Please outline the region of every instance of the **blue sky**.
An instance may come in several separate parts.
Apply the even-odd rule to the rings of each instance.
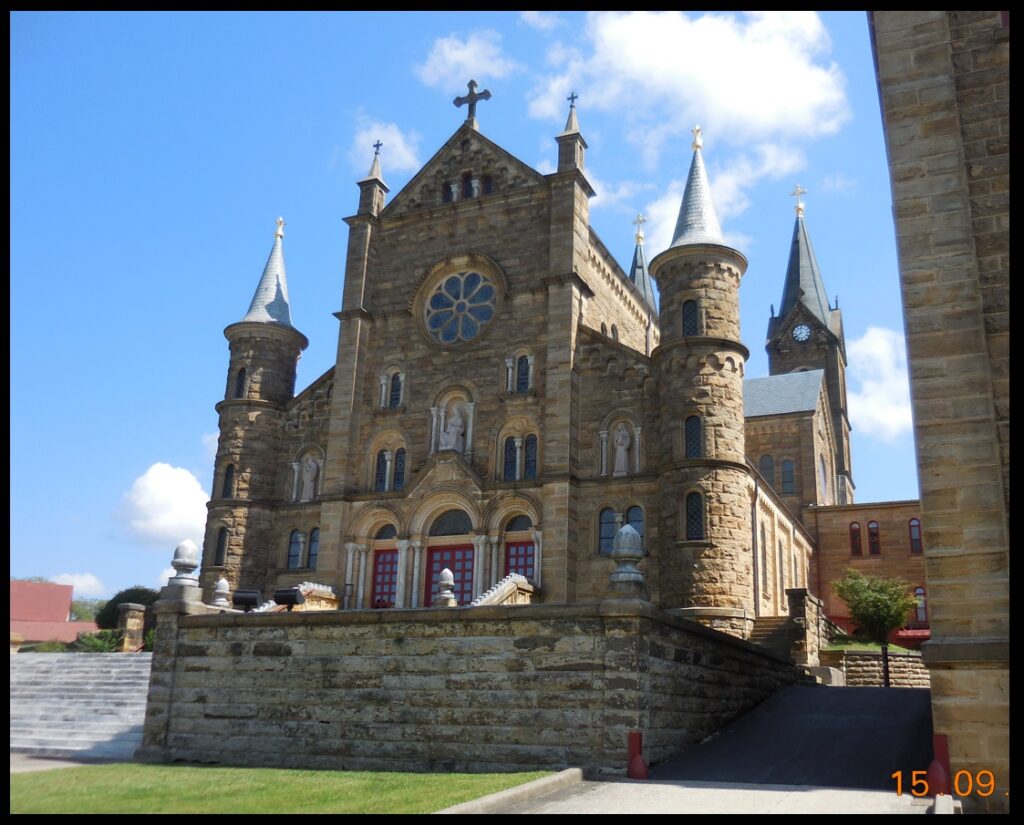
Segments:
[[[275,217],[286,217],[285,253],[294,324],[311,339],[298,368],[300,389],[332,366],[336,350],[347,228],[376,138],[383,141],[382,168],[393,197],[466,116],[451,105],[471,75],[494,94],[477,109],[481,132],[542,172],[553,171],[569,91],[577,91],[580,128],[588,142],[587,173],[596,190],[590,222],[620,263],[629,267],[636,212],[645,213],[648,260],[668,243],[690,159],[690,127],[702,124],[706,164],[724,232],[750,259],[741,292],[741,333],[751,352],[747,376],[767,375],[764,339],[770,304],[780,302],[792,228],[794,184],[806,186],[806,219],[828,292],[839,297],[846,333],[857,501],[917,498],[891,200],[865,13],[703,13],[545,14],[501,13],[14,13],[11,23],[11,576],[38,575],[76,584],[76,596],[106,596],[133,583],[157,587],[177,542],[188,536],[200,543],[218,428],[214,405],[224,394],[228,352],[222,329],[244,315],[272,244]]]

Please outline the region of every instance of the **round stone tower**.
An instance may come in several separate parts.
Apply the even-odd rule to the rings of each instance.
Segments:
[[[754,618],[754,590],[751,515],[751,484],[746,465],[742,382],[748,351],[739,340],[739,283],[748,263],[744,256],[724,242],[711,198],[701,153],[700,127],[694,128],[693,157],[672,244],[650,262],[650,272],[659,288],[661,344],[651,353],[660,393],[660,534],[665,540],[659,555],[657,589],[660,606],[742,638],[748,637]]]
[[[248,311],[241,321],[228,326],[224,332],[229,344],[230,356],[225,399],[217,404],[220,432],[204,544],[201,583],[207,600],[221,575],[229,581],[231,591],[261,587],[265,579],[269,552],[273,549],[271,504],[275,499],[279,473],[290,468],[278,454],[287,403],[294,395],[297,361],[309,340],[291,324],[282,244],[284,220],[278,218],[274,244]]]

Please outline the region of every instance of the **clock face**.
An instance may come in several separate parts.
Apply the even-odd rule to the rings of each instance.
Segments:
[[[805,342],[810,338],[811,332],[810,328],[805,324],[800,324],[794,328],[792,335],[795,340],[799,342]]]

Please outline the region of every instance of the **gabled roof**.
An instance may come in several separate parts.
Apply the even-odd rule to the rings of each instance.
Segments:
[[[796,216],[779,318],[786,318],[798,302],[804,305],[826,328],[835,333],[831,320],[831,313],[825,289],[801,209]]]
[[[824,379],[824,370],[820,369],[749,379],[743,382],[744,417],[753,417],[811,411],[816,409],[821,392],[822,383]]]
[[[284,220],[278,217],[273,247],[247,313],[243,318],[242,322],[270,323],[294,328],[291,323],[289,302],[282,244]]]

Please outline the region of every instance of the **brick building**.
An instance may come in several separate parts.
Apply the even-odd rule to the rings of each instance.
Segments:
[[[629,272],[620,267],[588,223],[591,188],[584,169],[586,147],[573,102],[558,144],[557,172],[542,176],[480,132],[474,112],[390,202],[377,151],[350,218],[337,365],[295,394],[295,361],[308,342],[290,321],[281,224],[248,313],[225,330],[230,352],[201,575],[207,599],[221,575],[236,588],[272,589],[313,579],[334,588],[345,607],[416,607],[430,604],[441,569],[452,569],[459,604],[467,604],[510,572],[534,581],[540,602],[578,602],[607,598],[612,539],[622,523],[636,527],[648,555],[642,564],[654,604],[746,638],[757,618],[787,612],[786,588],[827,592],[815,554],[825,510],[851,506],[855,489],[849,443],[842,313],[828,301],[799,198],[788,267],[781,277],[782,300],[766,331],[771,376],[745,381],[747,350],[739,336],[739,286],[747,259],[723,240],[705,173],[699,127],[694,130],[693,157],[672,243],[647,262],[641,223]]]

